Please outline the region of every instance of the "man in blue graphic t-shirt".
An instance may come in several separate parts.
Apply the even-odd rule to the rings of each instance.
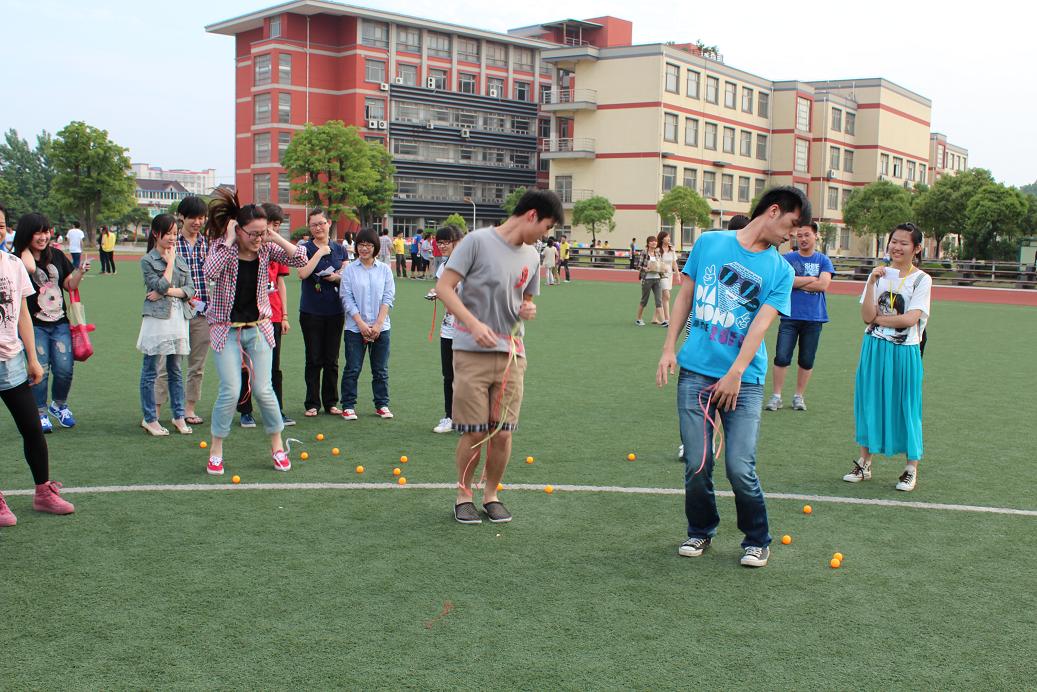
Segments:
[[[745,536],[740,564],[750,567],[766,566],[771,539],[763,493],[755,470],[756,448],[767,365],[764,335],[777,314],[789,315],[794,271],[775,249],[803,224],[810,222],[811,206],[803,193],[794,187],[780,187],[766,192],[754,209],[750,223],[737,231],[705,233],[695,244],[682,272],[690,279],[682,284],[673,309],[657,372],[657,384],[662,387],[680,364],[677,404],[685,463],[685,506],[688,538],[679,548],[680,556],[700,557],[718,531],[719,520],[712,480],[714,457],[711,443],[715,418],[720,416],[726,439],[725,470],[735,496],[738,528]],[[676,340],[688,323],[688,336],[678,355],[675,351]]]
[[[773,393],[766,406],[767,410],[775,411],[782,407],[782,390],[794,350],[798,341],[798,373],[792,409],[806,411],[804,396],[806,387],[811,376],[822,327],[828,320],[825,292],[830,284],[834,269],[831,260],[824,254],[817,251],[818,223],[812,222],[798,229],[795,244],[799,249],[782,255],[792,267],[795,274],[791,299],[791,315],[781,317],[775,350],[773,384]]]

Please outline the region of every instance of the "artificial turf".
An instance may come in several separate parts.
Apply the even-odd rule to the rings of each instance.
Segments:
[[[1033,686],[1035,517],[818,503],[808,518],[794,500],[769,500],[773,535],[792,534],[791,546],[773,545],[772,563],[762,571],[741,569],[732,500],[721,498],[721,534],[702,559],[675,555],[685,532],[681,496],[505,491],[503,497],[517,518],[508,526],[458,526],[450,517],[453,491],[398,487],[374,490],[260,490],[68,494],[79,510],[69,518],[34,514],[27,496],[8,497],[21,523],[1,531],[0,676],[3,688],[565,688],[1022,688]],[[903,459],[879,462],[872,482],[852,486],[839,480],[853,456],[852,386],[862,327],[852,298],[833,296],[805,412],[763,412],[758,467],[765,491],[1036,509],[1037,499],[1024,471],[1031,463],[1034,373],[1031,350],[1036,331],[1033,308],[943,302],[934,304],[925,363],[925,457],[917,490],[908,496],[891,490]],[[660,391],[653,383],[663,330],[632,325],[638,290],[634,285],[576,283],[545,289],[526,335],[530,359],[521,423],[505,482],[680,488],[673,384]],[[226,445],[227,469],[247,483],[389,481],[398,465],[411,482],[453,482],[453,437],[429,432],[442,415],[437,342],[427,342],[432,306],[420,297],[431,283],[400,280],[392,327],[391,392],[395,421],[373,417],[368,372],[361,375],[359,421],[302,418],[302,335],[291,330],[284,343],[286,408],[298,421],[291,474],[273,472],[262,431],[234,429]],[[69,486],[226,483],[204,475],[203,425],[190,437],[149,438],[140,431],[136,340],[142,289],[135,263],[121,263],[117,277],[90,277],[82,289],[97,355],[77,366],[70,403],[80,425],[49,435],[53,477]],[[0,464],[0,487],[10,489],[31,484],[12,422],[0,416],[9,451]],[[210,365],[200,412],[208,420],[217,380]],[[825,564],[836,549],[848,556],[838,571]]]

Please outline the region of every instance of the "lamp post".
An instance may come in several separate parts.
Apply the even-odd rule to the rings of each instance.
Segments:
[[[475,231],[476,223],[476,205],[473,199],[469,196],[464,196],[463,201],[472,204],[472,226],[471,230]]]

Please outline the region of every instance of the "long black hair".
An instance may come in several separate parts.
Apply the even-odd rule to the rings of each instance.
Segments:
[[[13,244],[14,254],[19,256],[29,246],[34,235],[38,232],[51,229],[52,225],[47,217],[40,213],[33,212],[22,215],[17,223]],[[51,247],[49,244],[41,253],[40,262],[47,265],[50,258]]]
[[[170,214],[166,213],[162,213],[153,218],[151,222],[147,245],[147,252],[155,248],[158,239],[171,231],[176,229],[176,219]]]
[[[217,188],[208,207],[208,216],[205,228],[205,235],[212,241],[218,240],[225,234],[230,221],[235,220],[239,227],[243,228],[251,222],[257,219],[267,219],[267,215],[262,206],[251,204],[241,205],[236,191],[231,191],[226,188]]]
[[[913,247],[913,252],[912,261],[917,267],[921,262],[921,248],[923,244],[924,237],[922,232],[914,223],[906,222],[898,225],[891,231],[887,239],[887,249],[896,231],[906,231],[910,233]]]

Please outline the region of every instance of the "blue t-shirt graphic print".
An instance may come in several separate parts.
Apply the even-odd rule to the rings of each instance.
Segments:
[[[789,317],[794,320],[825,322],[829,320],[825,293],[810,292],[793,288],[791,300],[791,310]],[[834,268],[830,259],[824,253],[816,252],[810,256],[805,257],[796,250],[783,255],[784,259],[792,266],[796,277],[818,277],[822,273],[834,274]]]
[[[734,231],[705,233],[695,244],[682,272],[695,282],[687,338],[677,357],[680,367],[708,376],[718,378],[725,375],[736,358],[752,322],[762,305],[770,305],[782,314],[789,314],[793,272],[791,266],[772,248],[759,252],[750,252],[741,246]],[[763,342],[743,374],[742,382],[763,384],[767,369],[767,353]]]

